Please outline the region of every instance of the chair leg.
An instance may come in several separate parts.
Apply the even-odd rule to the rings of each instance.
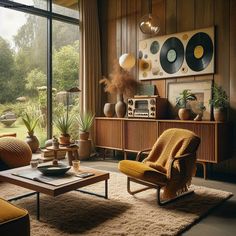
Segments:
[[[130,183],[131,181],[129,177],[127,179],[127,190],[129,194],[133,195],[140,192],[147,190],[153,188],[151,187],[146,187],[133,191],[132,191],[130,187]]]
[[[161,201],[161,188],[164,186],[160,186],[151,184],[145,182],[145,183],[139,180],[128,177],[127,178],[127,190],[129,194],[133,195],[140,192],[153,188],[157,190],[157,204],[160,206],[162,206],[175,201],[180,198],[184,197],[193,193],[195,192],[193,190],[184,192],[173,198],[166,200]],[[141,184],[146,185],[146,187],[133,191],[131,190],[131,186],[130,182],[135,182]]]
[[[161,192],[161,187],[157,187],[157,204],[160,206],[162,206],[175,201],[178,199],[194,193],[194,191],[192,190],[184,192],[173,198],[167,200],[161,201],[160,190]]]

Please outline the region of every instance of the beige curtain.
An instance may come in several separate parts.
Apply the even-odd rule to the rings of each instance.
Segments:
[[[81,98],[81,111],[90,111],[99,116],[101,109],[101,86],[99,85],[99,81],[101,78],[101,62],[100,43],[99,22],[98,15],[97,0],[80,0],[80,30],[81,34],[80,39],[80,73],[81,91],[82,89]]]

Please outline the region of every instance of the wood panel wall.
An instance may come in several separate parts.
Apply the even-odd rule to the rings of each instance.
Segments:
[[[156,80],[145,81],[145,83],[156,85],[157,90],[161,97],[167,97],[167,87],[169,82],[178,81],[203,80],[211,79],[223,86],[230,98],[230,120],[236,121],[236,28],[236,0],[153,0],[152,3],[153,14],[157,14],[160,19],[161,29],[159,35],[169,34],[197,29],[212,26],[216,26],[216,32],[215,75],[210,75],[194,76],[181,78]],[[103,74],[107,76],[112,70],[112,66],[114,59],[126,52],[130,52],[137,57],[138,51],[138,41],[150,37],[144,34],[138,29],[138,24],[140,17],[148,12],[148,0],[98,0],[99,9],[102,14],[100,19],[102,40],[102,54]],[[236,157],[231,160],[217,166],[217,169],[232,173],[236,173]],[[104,102],[108,100],[114,102],[116,98],[104,96]],[[132,71],[133,75],[137,78],[137,66]],[[234,143],[234,149],[236,149],[236,137]],[[234,121],[234,128],[236,125]]]

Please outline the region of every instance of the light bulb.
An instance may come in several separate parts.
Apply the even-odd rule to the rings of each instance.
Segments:
[[[145,34],[155,35],[156,34],[160,31],[160,24],[159,19],[156,15],[154,18],[151,14],[146,14],[148,15],[144,15],[141,19],[139,25],[141,31]]]

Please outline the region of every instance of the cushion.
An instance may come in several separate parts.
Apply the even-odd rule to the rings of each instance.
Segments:
[[[166,174],[163,173],[153,168],[152,168],[145,164],[140,162],[128,160],[122,160],[121,162],[120,160],[118,167],[120,171],[129,176],[135,178],[145,181],[150,182],[155,184],[164,185],[166,184],[167,180]]]
[[[27,143],[23,141],[16,138],[10,137],[3,137],[5,138],[0,138],[0,160],[9,168],[14,168],[29,165],[30,161],[32,157],[32,153],[30,148]]]
[[[0,136],[0,138],[5,137],[16,137],[16,133],[1,133]]]
[[[26,236],[30,235],[30,225],[28,212],[25,210],[15,206],[12,204],[0,198],[0,235],[15,236],[15,235]]]

